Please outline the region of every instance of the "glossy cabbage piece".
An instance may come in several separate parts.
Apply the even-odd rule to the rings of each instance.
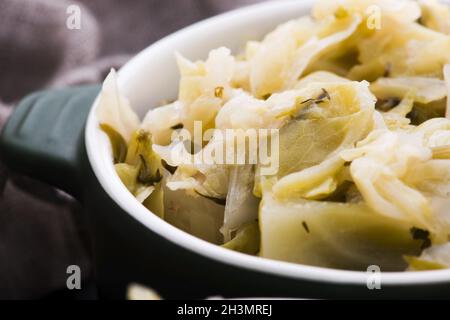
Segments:
[[[260,244],[260,234],[259,227],[257,222],[250,222],[243,225],[237,232],[236,236],[231,240],[225,243],[222,247],[239,252],[248,254],[255,255],[259,252]]]
[[[105,123],[100,123],[100,127],[102,130],[108,137],[111,144],[113,163],[116,164],[124,162],[126,158],[128,148],[127,143],[121,134],[114,129],[114,128],[109,125]]]
[[[391,77],[412,76],[419,76],[434,77],[442,79],[443,73],[442,66],[449,62],[450,40],[449,36],[427,28],[414,22],[408,23],[404,23],[395,19],[390,16],[382,16],[381,28],[373,32],[369,37],[365,37],[358,42],[357,47],[359,64],[353,67],[346,76],[351,79],[358,80],[365,79],[371,81],[387,75]],[[435,50],[435,48],[440,48],[440,50]]]
[[[396,78],[379,78],[378,80],[371,84],[370,89],[378,99],[403,98],[410,92],[414,93],[415,102],[426,104],[446,98],[447,94],[447,90],[445,82],[437,78],[417,77],[398,77]]]
[[[356,12],[362,15],[367,19],[371,14],[376,13],[375,9],[379,9],[381,15],[387,15],[403,22],[411,22],[415,21],[420,17],[421,13],[419,5],[414,0],[355,0],[318,0],[314,6],[311,14],[317,19],[325,19],[331,16],[345,14],[346,11]]]
[[[407,129],[411,127],[412,120],[407,116],[411,116],[415,106],[414,101],[416,95],[412,92],[408,92],[403,99],[399,101],[398,105],[387,111],[380,111],[379,113],[382,117],[384,121],[383,125],[378,127],[386,127],[392,130]],[[389,105],[390,99],[385,102]]]
[[[365,138],[373,126],[373,116],[375,101],[365,83],[349,82],[336,83],[315,83],[316,93],[311,96],[316,97],[321,86],[326,94],[326,100],[300,103],[301,108],[297,116],[280,129],[279,169],[275,179],[274,193],[277,198],[299,198],[319,199],[333,192],[338,186],[339,175],[344,166],[345,162],[337,156],[340,151],[353,147],[355,143]]]
[[[210,52],[206,61],[202,61],[192,62],[177,53],[177,61],[181,76],[179,88],[179,102],[183,103],[182,121],[183,127],[193,133],[194,121],[202,121],[203,130],[214,127],[214,119],[218,111],[225,101],[227,101],[233,92],[230,84],[235,70],[235,58],[231,55],[231,51],[227,48],[221,47]]]
[[[155,189],[155,184],[161,183],[162,175],[162,170],[159,157],[152,150],[152,138],[150,133],[144,130],[139,130],[139,119],[131,107],[127,98],[123,95],[119,89],[115,70],[111,70],[104,82],[98,104],[97,115],[101,124],[101,129],[107,134],[111,144],[114,163],[117,174],[129,191],[142,203],[148,198]],[[157,197],[155,195],[146,204],[153,203]],[[158,209],[158,215],[163,217],[163,209]],[[156,201],[161,204],[163,201]],[[158,190],[162,189],[158,186]]]
[[[151,190],[151,193],[147,196],[145,198],[142,203],[149,210],[159,217],[163,219],[165,218],[164,195],[164,191],[163,182],[162,182],[155,184]]]
[[[115,170],[119,177],[130,193],[134,195],[138,201],[144,205],[148,209],[159,217],[164,218],[163,187],[163,176],[164,170],[161,165],[161,161],[157,155],[152,152],[151,145],[151,139],[148,133],[139,131],[134,134],[129,146],[126,158],[126,162],[115,164]]]
[[[220,232],[224,219],[224,212],[225,206],[217,203],[208,198],[197,195],[192,195],[183,190],[173,191],[166,187],[164,191],[165,220],[174,226],[190,234],[212,243],[219,244],[223,244],[223,236]]]
[[[174,191],[179,190],[184,190],[192,196],[200,195],[216,199],[221,201],[225,201],[228,192],[229,170],[228,166],[224,165],[202,165],[198,166],[192,165],[179,165],[175,173],[169,176],[166,182],[167,187]]]
[[[422,259],[418,257],[405,256],[405,260],[407,261],[409,265],[408,270],[411,271],[422,271],[439,270],[449,268],[450,266],[446,266],[438,262]]]
[[[139,172],[139,168],[140,167],[131,165],[124,163],[119,163],[115,165],[115,169],[117,174],[121,180],[122,182],[129,191],[134,194],[137,189],[138,185],[138,180],[137,182]]]
[[[450,119],[450,77],[450,64],[446,64],[444,67],[444,78],[446,85],[447,93],[445,117],[448,119]]]
[[[399,120],[407,125],[411,124],[418,125],[432,118],[441,117],[445,116],[448,89],[445,81],[438,78],[424,77],[397,77],[395,78],[380,78],[371,84],[370,89],[378,99],[379,103],[382,107],[387,106],[389,107],[389,103],[402,100],[400,104],[404,106],[398,106],[387,112],[390,114],[385,119],[388,125],[391,125],[392,120]],[[392,117],[392,114],[398,114],[401,109],[402,120],[398,117]]]
[[[309,65],[315,62],[322,56],[335,49],[337,45],[351,36],[356,30],[361,22],[360,15],[349,15],[341,18],[331,19],[318,22],[308,17],[288,22],[280,26],[266,37],[257,48],[249,61],[250,65],[250,79],[251,91],[253,95],[259,98],[281,91],[291,89],[295,86],[296,81],[303,75]]]
[[[450,242],[440,245],[436,245],[429,248],[425,249],[419,257],[407,256],[405,258],[409,265],[409,270],[416,271],[434,270],[450,268]]]
[[[224,222],[221,231],[223,233],[225,241],[230,241],[232,237],[232,233],[239,229],[244,225],[256,220],[258,215],[259,200],[253,194],[254,169],[252,165],[245,165],[241,166],[235,166],[231,169],[225,210],[224,215]]]
[[[176,53],[176,60],[180,74],[180,79],[178,100],[174,102],[149,110],[140,127],[150,132],[154,137],[154,143],[162,145],[166,145],[170,144],[170,137],[175,128],[180,127],[188,130],[193,133],[195,121],[201,121],[203,131],[214,127],[214,120],[218,111],[222,106],[233,94],[233,90],[231,84],[235,68],[235,59],[228,48],[221,47],[210,52],[206,61],[199,61],[193,62],[184,57],[180,53]]]
[[[423,241],[413,240],[410,231],[412,226],[397,220],[385,217],[373,212],[364,203],[341,203],[308,201],[302,200],[278,201],[269,193],[265,193],[261,204],[259,217],[261,233],[261,257],[315,266],[353,270],[366,270],[369,265],[378,265],[384,271],[404,271],[407,265],[403,258],[404,255],[419,255]]]
[[[273,93],[281,89],[284,83],[284,75],[294,59],[295,53],[298,47],[306,42],[309,37],[313,36],[314,32],[315,23],[310,17],[306,17],[296,20],[290,21],[279,26],[265,37],[261,43],[254,43],[251,48],[247,52],[247,58],[249,66],[248,76],[251,91],[258,97]]]
[[[420,0],[419,3],[422,12],[421,23],[429,28],[446,34],[450,34],[450,10],[448,6],[440,3],[436,0]]]
[[[385,129],[374,130],[366,139],[358,143],[355,149],[343,151],[341,155],[344,160],[351,162],[350,169],[351,176],[369,207],[380,215],[396,219],[431,232],[433,243],[441,243],[447,239],[450,232],[448,206],[449,176],[450,164],[447,151],[450,134],[450,121],[442,118],[429,120],[417,127],[393,131]]]
[[[98,102],[97,115],[100,123],[108,125],[116,131],[127,141],[131,140],[131,136],[139,127],[140,121],[133,109],[132,109],[128,100],[120,91],[117,82],[117,75],[114,69],[112,69],[104,81]]]
[[[300,78],[295,87],[295,89],[300,89],[305,87],[313,83],[337,83],[341,82],[345,83],[350,81],[349,79],[339,76],[336,74],[332,72],[324,71],[317,71],[311,73],[304,77]]]

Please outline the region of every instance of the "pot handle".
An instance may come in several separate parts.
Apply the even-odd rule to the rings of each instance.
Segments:
[[[82,187],[83,171],[88,165],[84,142],[84,129],[88,114],[94,101],[100,90],[100,85],[93,85],[38,92],[34,93],[24,98],[18,105],[4,127],[0,139],[0,157],[7,166],[18,172],[48,183],[63,190],[79,199],[82,194]]]

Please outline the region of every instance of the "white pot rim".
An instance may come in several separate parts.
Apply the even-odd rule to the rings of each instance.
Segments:
[[[106,145],[105,138],[99,129],[95,111],[97,102],[96,100],[89,115],[85,131],[85,138],[88,157],[93,170],[100,184],[109,196],[126,212],[153,232],[183,248],[225,264],[238,267],[293,279],[314,281],[331,284],[356,285],[366,285],[368,276],[366,272],[356,271],[349,271],[309,266],[260,258],[238,253],[204,241],[176,228],[152,214],[127,191],[115,173]],[[119,83],[123,83],[130,79],[146,58],[186,37],[192,37],[200,31],[210,28],[215,28],[264,12],[271,12],[283,7],[287,10],[303,7],[310,7],[313,1],[279,0],[254,5],[235,10],[197,23],[179,31],[155,43],[144,50],[126,64],[119,72]],[[381,283],[388,286],[403,285],[436,284],[450,282],[450,270],[444,270],[413,272],[381,272]]]

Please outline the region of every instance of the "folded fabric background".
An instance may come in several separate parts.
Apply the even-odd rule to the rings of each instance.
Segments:
[[[80,0],[76,1],[56,0],[0,0],[0,129],[14,108],[16,102],[32,91],[39,89],[96,82],[100,82],[111,67],[118,68],[134,54],[159,38],[195,21],[234,7],[258,1],[254,0],[141,0],[122,1],[118,0]],[[11,172],[0,163],[0,298],[37,298],[45,296],[54,290],[65,287],[67,266],[73,264],[80,265],[84,277],[89,277],[92,271],[86,230],[79,218],[80,206],[66,195],[46,185]],[[66,27],[67,9],[71,5],[78,5],[81,9],[81,30],[71,30]]]

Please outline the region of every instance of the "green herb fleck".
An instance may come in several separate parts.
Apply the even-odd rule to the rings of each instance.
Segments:
[[[311,233],[310,232],[309,228],[306,222],[304,221],[303,220],[302,225],[303,227],[307,233]]]
[[[423,242],[421,249],[423,250],[431,246],[430,233],[429,231],[414,227],[410,229],[410,232],[414,240],[422,240]]]
[[[180,123],[171,127],[172,130],[176,130],[183,129],[183,127],[184,127],[182,123]]]
[[[112,148],[113,158],[114,164],[116,164],[124,162],[126,158],[127,152],[127,144],[125,140],[122,136],[122,135],[109,125],[104,123],[100,125],[100,129],[108,135]]]
[[[268,100],[271,96],[273,94],[269,93],[262,96],[263,101],[264,100]]]
[[[319,104],[325,102],[325,100],[331,100],[331,96],[330,95],[326,89],[322,88],[322,93],[316,98],[311,98],[301,102],[300,104]]]
[[[219,205],[225,206],[226,204],[226,199],[222,199],[208,196],[204,195],[197,191],[195,191],[198,195],[210,200]]]

